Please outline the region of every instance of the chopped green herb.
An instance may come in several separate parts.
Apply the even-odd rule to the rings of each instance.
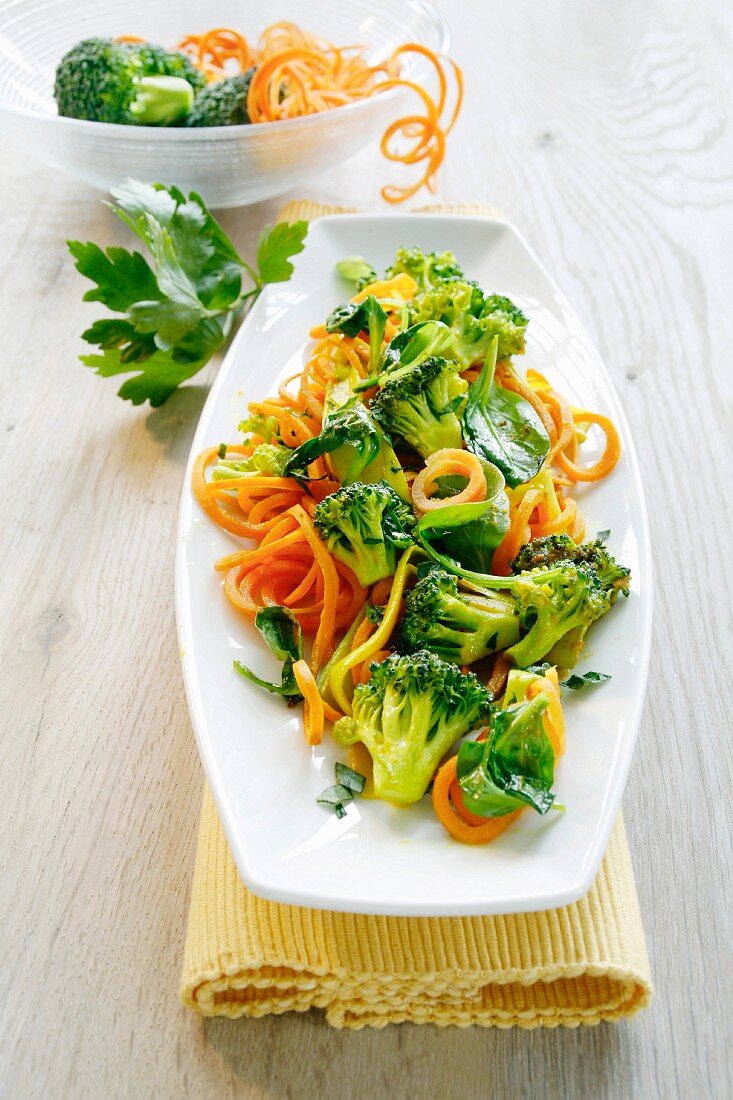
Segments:
[[[333,808],[338,818],[344,818],[346,811],[344,804],[353,800],[353,791],[346,786],[340,783],[336,783],[325,789],[317,798],[317,803]]]
[[[346,813],[345,804],[353,800],[355,794],[362,794],[366,781],[366,777],[340,762],[336,762],[335,769],[336,783],[327,788],[318,796],[316,801],[320,804],[333,808],[338,818],[344,817]]]
[[[607,529],[597,532],[596,536],[596,540],[606,541],[610,538],[611,533],[610,529]]]
[[[222,442],[219,446],[218,455],[219,459],[225,459],[227,452],[227,444]]]
[[[605,682],[611,679],[610,675],[593,671],[589,671],[581,675],[573,674],[566,680],[561,682],[562,686],[576,691],[582,689],[587,686],[591,686]]]
[[[346,787],[350,790],[360,794],[362,793],[366,782],[366,777],[342,763],[338,762],[335,765],[335,771],[337,783]]]
[[[288,608],[274,605],[260,609],[255,616],[255,625],[277,659],[282,662],[281,684],[276,684],[259,677],[239,661],[235,660],[232,665],[240,675],[273,694],[278,694],[288,699],[289,703],[297,702],[302,698],[293,670],[293,663],[303,657],[303,645],[301,629],[295,617]]]

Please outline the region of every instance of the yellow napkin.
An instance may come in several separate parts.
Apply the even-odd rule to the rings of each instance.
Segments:
[[[239,877],[208,787],[204,793],[181,987],[183,1003],[205,1015],[254,1016],[324,1007],[328,1022],[336,1027],[358,1028],[406,1021],[461,1026],[571,1027],[630,1016],[648,1003],[652,993],[651,977],[625,831],[621,818],[617,821],[601,869],[587,896],[562,909],[508,916],[461,918],[402,918],[343,914],[281,905],[252,896]],[[280,217],[310,219],[336,209],[305,202],[289,203]],[[486,206],[432,207],[454,213],[488,213]]]

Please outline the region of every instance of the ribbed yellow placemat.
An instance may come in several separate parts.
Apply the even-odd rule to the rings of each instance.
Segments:
[[[298,908],[265,901],[250,894],[239,877],[207,786],[204,793],[181,987],[183,1002],[205,1015],[254,1016],[323,1007],[330,1025],[357,1028],[405,1021],[461,1026],[571,1027],[630,1016],[648,1003],[652,993],[650,970],[625,831],[619,818],[599,873],[587,897],[562,909],[507,916],[463,918],[405,918],[352,915]],[[289,203],[280,217],[310,219],[336,209],[307,202]],[[454,213],[494,213],[485,206],[444,206],[431,209]]]

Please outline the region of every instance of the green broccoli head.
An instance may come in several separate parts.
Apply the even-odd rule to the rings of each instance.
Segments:
[[[185,123],[186,127],[205,127],[249,124],[250,120],[247,109],[247,98],[251,81],[255,71],[254,66],[246,72],[229,77],[222,80],[210,83],[198,93]]]
[[[416,523],[412,511],[391,487],[382,482],[367,484],[356,482],[327,497],[318,504],[314,512],[314,524],[330,552],[352,569],[361,584],[366,587],[395,573],[399,551],[406,549],[412,542],[410,532]]]
[[[589,566],[594,571],[612,604],[619,593],[628,597],[630,580],[630,570],[626,567],[618,564],[608,550],[604,541],[599,538],[586,544],[576,544],[572,538],[566,534],[556,534],[538,538],[525,545],[511,562],[512,572],[516,574],[541,567],[549,567],[564,560]]]
[[[474,674],[467,674],[425,649],[408,656],[393,655],[380,664],[372,664],[370,681],[357,686],[353,699],[353,716],[341,719],[334,724],[334,738],[345,745],[361,740],[371,753],[374,769],[374,788],[376,796],[401,804],[414,803],[422,797],[442,758],[458,738],[476,726],[490,710],[490,694]]]
[[[371,410],[374,418],[389,435],[398,437],[425,459],[438,450],[445,448],[459,448],[463,445],[460,411],[464,403],[467,384],[459,375],[457,364],[435,356],[416,365],[401,369],[388,376],[384,386],[372,401]]]
[[[204,75],[185,54],[179,51],[166,49],[161,46],[150,43],[125,44],[125,48],[137,57],[141,66],[143,75],[148,76],[163,76],[178,77],[187,81],[196,92],[206,87],[206,79]]]
[[[575,663],[588,628],[610,608],[610,600],[593,569],[585,565],[563,560],[550,568],[533,570],[506,579],[506,585],[515,597],[521,625],[525,632],[519,641],[506,651],[520,669],[535,664],[546,657],[555,664],[570,668]]]
[[[244,474],[257,473],[272,477],[284,477],[284,468],[292,452],[289,448],[283,445],[266,443],[256,446],[250,456],[243,457],[239,456],[229,459],[224,456],[219,459],[212,473],[212,480],[218,480],[234,478]]]
[[[81,41],[65,54],[56,71],[54,92],[59,114],[63,116],[101,122],[135,125],[158,125],[175,123],[185,117],[192,105],[194,91],[205,84],[204,77],[183,54],[147,44],[122,44],[109,39],[92,38]]]
[[[427,648],[445,660],[461,665],[467,665],[516,643],[519,637],[520,625],[514,597],[503,592],[488,592],[484,595],[459,591],[456,577],[435,564],[421,568],[418,582],[406,597],[406,609],[400,632],[400,647],[408,652]]]
[[[462,280],[441,283],[416,297],[410,307],[410,324],[431,321],[440,321],[449,327],[453,335],[452,347],[444,353],[459,360],[462,369],[484,361],[494,336],[498,336],[498,357],[503,358],[525,351],[525,335],[528,319],[510,299],[498,295],[484,296],[478,285]]]
[[[397,252],[394,263],[386,270],[385,278],[389,279],[401,273],[406,273],[414,278],[420,291],[428,290],[446,280],[463,278],[463,273],[452,252],[446,251],[442,253],[430,252],[426,253],[416,247],[409,248],[401,247]]]

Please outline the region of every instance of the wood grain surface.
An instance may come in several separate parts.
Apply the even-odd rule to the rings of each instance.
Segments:
[[[731,738],[731,585],[733,146],[731,139],[731,7],[722,0],[517,2],[442,0],[468,80],[466,108],[451,145],[439,197],[493,202],[521,227],[581,315],[606,358],[630,419],[648,488],[657,570],[655,637],[648,699],[624,805],[657,990],[651,1009],[625,1025],[556,1032],[443,1031],[409,1026],[356,1033],[332,1032],[318,1014],[239,1022],[203,1021],[181,1007],[177,992],[202,777],[183,693],[172,610],[174,533],[184,462],[215,365],[158,411],[136,410],[116,398],[114,381],[102,381],[78,364],[79,334],[96,314],[63,246],[65,237],[130,243],[95,193],[0,143],[1,541],[0,595],[2,755],[0,930],[0,1093],[4,1097],[196,1097],[346,1100],[388,1095],[398,1098],[674,1098],[731,1096]],[[310,197],[379,209],[375,185],[387,173],[374,147],[310,187]],[[224,226],[246,253],[279,202],[224,214]]]

